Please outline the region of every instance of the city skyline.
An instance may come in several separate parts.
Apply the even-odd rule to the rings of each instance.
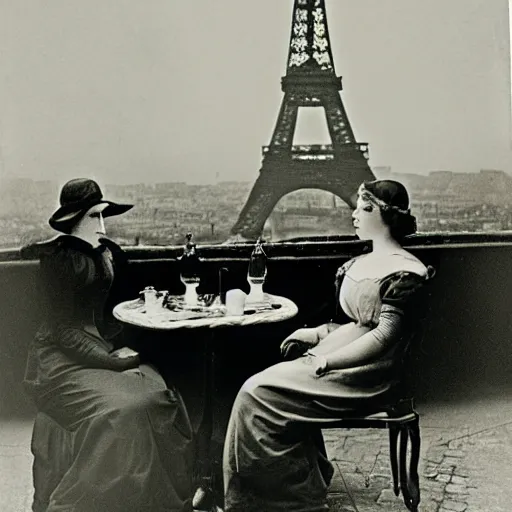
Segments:
[[[182,182],[154,184],[106,184],[103,189],[108,198],[126,203],[133,203],[135,207],[124,215],[106,221],[108,233],[122,244],[163,245],[182,243],[186,232],[192,232],[199,243],[223,243],[231,237],[230,233],[251,186],[251,182],[226,182],[215,185],[188,185]],[[512,176],[502,171],[488,170],[470,174],[434,171],[428,176],[415,174],[397,175],[388,167],[375,170],[380,178],[400,179],[410,192],[412,213],[417,217],[419,232],[502,232],[512,230]],[[279,240],[300,237],[353,234],[350,208],[340,199],[322,190],[302,189],[284,196],[267,219],[263,231],[265,239]],[[58,183],[54,181],[35,181],[30,178],[16,178],[5,182],[0,189],[0,225],[3,234],[1,246],[5,248],[20,247],[32,242],[47,239],[55,235],[47,221],[58,206]]]
[[[2,177],[39,177],[62,182],[78,175],[92,176],[104,183],[187,181],[194,183],[256,179],[261,161],[261,147],[270,141],[282,95],[278,81],[285,71],[293,1],[260,0],[258,9],[251,3],[229,0],[213,3],[203,0],[186,3],[154,0],[150,8],[132,0],[120,6],[92,0],[86,6],[77,0],[26,0],[16,3],[0,1],[0,142]],[[391,166],[395,172],[424,174],[434,169],[477,173],[482,167],[512,171],[510,136],[510,58],[507,1],[458,0],[421,2],[417,0],[395,0],[385,5],[376,0],[326,0],[328,21],[337,75],[343,76],[343,100],[358,140],[370,143],[371,166]],[[321,136],[318,119],[307,119],[307,126],[298,124],[298,142],[314,141]]]
[[[371,170],[375,173],[377,179],[384,179],[391,176],[395,179],[405,179],[410,176],[425,179],[430,178],[438,174],[450,174],[456,176],[460,176],[469,175],[474,176],[491,173],[504,174],[512,178],[512,171],[508,171],[503,169],[481,168],[470,171],[454,171],[450,169],[429,169],[425,173],[403,172],[396,171],[391,165],[380,165],[378,166],[371,166]],[[192,187],[203,186],[217,186],[225,184],[230,184],[252,186],[251,179],[239,179],[219,180],[210,182],[200,183],[188,181],[186,179],[178,180],[169,179],[164,181],[135,181],[127,183],[119,183],[111,181],[102,181],[100,185],[106,187],[154,187],[159,185],[166,186],[170,185],[175,186],[183,185]],[[58,188],[60,185],[60,181],[52,178],[23,176],[14,176],[8,176],[3,180],[6,184],[26,181],[32,185],[44,183]],[[305,187],[294,191],[282,197],[285,197],[299,190],[315,190],[329,194],[333,194],[317,187]]]

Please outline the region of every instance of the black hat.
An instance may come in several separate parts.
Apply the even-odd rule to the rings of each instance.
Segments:
[[[94,180],[85,178],[78,178],[69,181],[63,186],[60,195],[60,206],[54,213],[49,220],[50,226],[55,229],[64,233],[69,234],[74,226],[85,214],[90,208],[99,204],[107,204],[106,208],[102,212],[103,217],[115,216],[124,213],[134,206],[130,204],[119,204],[103,199],[103,195],[99,186]]]

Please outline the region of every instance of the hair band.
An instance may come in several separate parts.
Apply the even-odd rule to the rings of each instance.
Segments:
[[[391,205],[380,199],[376,197],[373,193],[366,189],[363,183],[359,188],[358,193],[361,198],[367,200],[384,211],[388,211],[391,210],[401,214],[408,215],[410,214],[410,209],[402,209],[396,206]]]

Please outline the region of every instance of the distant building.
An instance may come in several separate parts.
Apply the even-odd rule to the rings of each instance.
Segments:
[[[191,185],[184,182],[169,182],[153,184],[105,185],[105,195],[121,202],[132,202],[137,206],[125,215],[108,219],[109,234],[123,243],[134,243],[137,238],[142,245],[182,243],[186,231],[192,231],[199,243],[222,242],[229,238],[229,230],[237,218],[251,188],[252,183],[239,181],[224,181],[216,184]],[[502,170],[484,169],[474,173],[458,173],[447,170],[435,170],[426,175],[393,173],[391,166],[377,166],[372,169],[378,179],[394,179],[403,183],[410,192],[412,213],[417,217],[419,230],[423,232],[442,231],[460,232],[465,231],[499,231],[512,229],[512,176]],[[48,180],[37,181],[25,178],[4,179],[0,188],[0,227],[2,231],[1,247],[18,247],[28,242],[48,238],[55,234],[48,225],[48,219],[58,203],[59,183]],[[275,240],[299,236],[311,236],[327,234],[353,234],[350,209],[342,200],[327,192],[315,189],[302,189],[286,195],[277,204],[266,225],[265,236]]]

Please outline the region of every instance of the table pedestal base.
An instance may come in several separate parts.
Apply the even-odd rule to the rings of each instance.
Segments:
[[[198,487],[194,495],[192,504],[194,512],[222,512],[222,509],[216,504],[219,502],[217,494],[218,490],[215,480],[214,471],[211,458],[211,448],[214,420],[214,409],[213,396],[215,392],[215,353],[214,349],[215,333],[212,331],[205,341],[204,360],[204,403],[203,418],[197,434],[198,438],[198,444],[197,455],[200,459],[199,463],[200,471]],[[222,491],[222,482],[220,487]]]
[[[278,307],[263,311],[254,310],[249,314],[237,316],[195,318],[187,320],[181,319],[171,311],[163,307],[157,315],[147,314],[144,303],[137,299],[123,302],[117,305],[113,310],[114,317],[121,322],[141,328],[155,330],[163,332],[187,328],[209,328],[211,336],[205,340],[205,400],[201,424],[197,433],[197,456],[199,473],[196,483],[198,488],[194,496],[194,509],[198,512],[223,512],[216,503],[223,503],[223,489],[221,476],[219,482],[215,481],[216,472],[214,468],[216,464],[212,464],[211,447],[214,418],[213,396],[216,390],[214,379],[215,370],[214,337],[214,331],[221,327],[226,328],[230,326],[242,327],[279,322],[289,319],[297,314],[299,308],[287,298],[267,294],[263,297]]]

